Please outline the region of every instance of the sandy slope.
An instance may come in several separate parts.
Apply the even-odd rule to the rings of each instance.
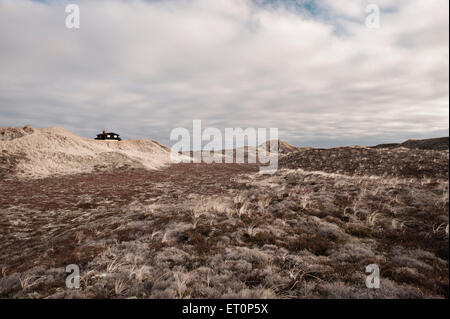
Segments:
[[[0,166],[0,171],[5,175],[6,169],[12,175],[35,178],[44,177],[56,174],[61,175],[67,174],[82,173],[111,168],[129,167],[153,169],[160,167],[170,162],[170,150],[155,141],[145,140],[105,141],[98,141],[80,137],[58,127],[52,127],[43,129],[29,128],[25,130],[18,128],[2,128],[2,134],[4,138],[0,140]]]
[[[241,158],[243,161],[243,163],[259,163],[258,154],[265,156],[269,156],[268,152],[273,152],[272,156],[277,156],[280,158],[287,154],[291,152],[310,149],[305,147],[297,147],[290,144],[284,141],[278,140],[273,140],[274,150],[270,151],[270,142],[272,141],[267,141],[256,147],[254,146],[249,146],[239,147],[232,150],[222,150],[219,154],[215,154],[215,156],[212,152],[210,156],[221,159],[223,163],[227,161],[232,162],[236,162],[236,158]],[[195,156],[202,157],[202,151],[196,151],[194,152],[184,152],[185,155]],[[266,164],[269,160],[267,157],[265,161]],[[275,149],[278,152],[274,152]]]

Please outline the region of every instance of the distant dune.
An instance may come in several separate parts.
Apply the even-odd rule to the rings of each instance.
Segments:
[[[270,153],[270,142],[277,142],[276,147],[279,156],[282,156],[291,152],[308,149],[308,148],[297,147],[290,144],[284,141],[278,140],[274,140],[270,141],[267,141],[258,146],[246,146],[233,149],[228,151],[230,152],[228,154],[226,150],[223,150],[214,156],[221,158],[224,160],[227,158],[234,161],[238,156],[244,159],[244,163],[253,162],[258,162],[257,156],[258,152],[266,150]],[[190,151],[188,152],[184,152],[185,155],[193,157],[194,155],[201,156],[201,151]],[[210,152],[211,157],[214,152]]]
[[[287,153],[304,149],[306,148],[297,147],[290,144],[284,141],[280,140],[278,140],[278,153],[283,154],[287,154]],[[266,149],[268,150],[270,147],[270,143],[271,141],[268,141],[262,145],[261,146]],[[271,142],[275,141],[276,143],[276,140],[274,140]]]
[[[449,150],[449,137],[441,137],[439,138],[434,138],[417,140],[411,139],[401,143],[380,144],[372,147],[373,148],[388,148],[405,147],[411,149],[434,150]]]
[[[115,168],[140,168],[155,169],[170,162],[170,149],[155,141],[147,140],[105,141],[92,140],[75,135],[68,131],[58,127],[38,129],[28,126],[23,128],[0,128],[0,176],[11,176],[16,175],[22,177],[44,177],[52,175],[60,175],[90,172]]]

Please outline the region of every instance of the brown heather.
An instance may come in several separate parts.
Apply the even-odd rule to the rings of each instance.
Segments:
[[[281,168],[273,175],[259,175],[256,165],[240,164],[176,164],[156,170],[126,169],[27,180],[10,178],[0,180],[0,296],[4,298],[316,298],[448,298],[448,218],[449,208],[448,151],[396,149],[375,149],[346,147],[327,150],[308,149],[286,154],[280,160]],[[65,289],[65,266],[76,263],[81,268],[81,289]],[[365,287],[365,266],[376,263],[381,270],[381,289],[372,290]]]

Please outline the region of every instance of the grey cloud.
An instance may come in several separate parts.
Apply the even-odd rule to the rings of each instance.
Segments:
[[[448,2],[398,1],[381,0],[382,8],[395,8],[382,15],[382,28],[377,30],[368,29],[360,23],[359,8],[364,8],[365,1],[321,2],[320,8],[329,18],[325,21],[321,15],[302,14],[301,8],[260,6],[253,1],[222,0],[162,1],[78,1],[81,8],[81,30],[67,30],[64,26],[64,2],[50,1],[44,4],[23,0],[0,0],[0,125],[61,126],[87,138],[104,128],[120,132],[125,138],[152,138],[168,144],[171,130],[176,127],[191,127],[194,119],[203,119],[203,126],[230,127],[278,127],[281,138],[299,145],[315,143],[319,146],[399,141],[405,138],[448,135]],[[336,35],[335,29],[338,23],[347,31]]]

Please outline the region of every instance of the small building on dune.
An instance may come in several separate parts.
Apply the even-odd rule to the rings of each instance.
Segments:
[[[119,134],[116,133],[103,131],[102,133],[96,135],[98,136],[94,139],[97,140],[115,140],[120,141],[122,140],[119,135]]]

